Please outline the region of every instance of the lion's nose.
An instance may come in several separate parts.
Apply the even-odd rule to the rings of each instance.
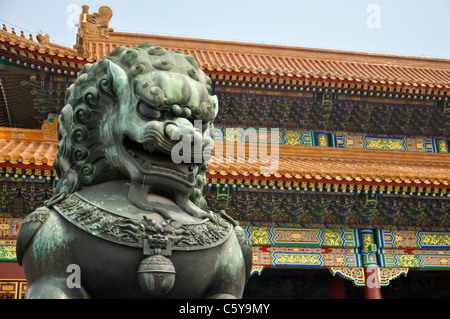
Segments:
[[[202,142],[203,140],[203,135],[200,129],[193,126],[191,122],[186,119],[182,118],[178,118],[171,122],[167,123],[164,130],[165,134],[169,139],[174,140],[182,140],[185,142],[195,143],[195,141]]]
[[[165,125],[165,133],[168,138],[172,140],[177,139],[181,134],[179,133],[181,133],[179,128],[178,125],[177,125],[170,123]]]

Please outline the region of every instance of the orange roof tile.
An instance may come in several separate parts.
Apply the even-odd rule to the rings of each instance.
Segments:
[[[44,165],[52,166],[58,145],[56,131],[58,119],[52,119],[52,121],[45,121],[41,129],[23,129],[0,127],[0,163]]]
[[[208,173],[212,176],[238,176],[255,178],[259,177],[271,179],[271,177],[293,179],[316,179],[325,183],[334,180],[352,182],[373,182],[394,183],[418,184],[425,184],[431,187],[439,185],[446,187],[450,185],[450,154],[394,152],[379,150],[360,150],[342,149],[330,147],[279,145],[278,157],[265,156],[260,158],[256,158],[257,162],[250,162],[248,154],[238,162],[236,154],[232,160],[226,156],[226,151],[214,155],[208,165]],[[272,160],[273,167],[278,167],[277,171],[266,174]],[[223,142],[215,141],[216,148],[222,149]]]
[[[248,155],[239,162],[236,155],[232,158],[214,154],[208,163],[208,176],[220,178],[227,176],[231,178],[252,179],[259,177],[265,179],[288,179],[294,181],[301,179],[315,180],[319,182],[328,183],[339,181],[351,183],[368,182],[388,183],[392,185],[403,184],[418,185],[424,187],[450,187],[450,154],[398,152],[393,152],[378,150],[346,150],[330,147],[279,145],[279,156],[272,159],[268,156],[259,158],[254,162],[249,161]],[[56,140],[37,140],[0,138],[0,163],[46,165],[52,166],[58,146]],[[270,161],[278,167],[277,171],[268,173],[263,171],[269,167]],[[216,141],[216,147],[222,147],[222,142]]]
[[[3,29],[0,29],[0,44],[9,49],[11,47],[16,50],[22,50],[30,53],[34,56],[38,55],[47,56],[53,59],[67,59],[77,63],[81,63],[94,62],[94,60],[87,55],[79,54],[76,49],[49,42],[47,37],[40,35],[38,35],[41,42],[37,42],[31,38],[27,38],[7,31],[5,26]]]
[[[284,76],[291,79],[302,78],[340,80],[345,80],[370,84],[376,84],[407,85],[419,87],[443,88],[450,89],[450,60],[351,52],[257,44],[198,39],[192,39],[162,36],[130,34],[111,32],[108,39],[86,40],[89,54],[97,59],[107,56],[117,45],[133,46],[146,42],[150,42],[172,50],[179,50],[194,57],[202,69],[208,71],[229,72],[259,75]]]
[[[43,141],[39,142],[23,140],[14,140],[0,139],[0,163],[22,164],[45,165],[52,166],[54,161],[58,144],[54,142],[45,142]]]
[[[112,15],[112,10],[105,6],[100,8],[98,13],[88,14],[89,6],[84,6],[80,19],[77,46],[78,51],[86,53],[95,60],[105,57],[117,46],[134,46],[147,42],[164,47],[171,50],[179,50],[186,54],[193,55],[202,69],[209,71],[227,72],[273,76],[282,76],[293,79],[300,78],[343,80],[372,84],[376,83],[450,89],[450,60],[343,51],[306,48],[287,46],[258,44],[199,39],[117,32],[108,26]]]
[[[450,60],[369,53],[330,50],[274,45],[259,44],[200,39],[117,32],[107,26],[112,12],[105,9],[108,17],[100,19],[99,13],[89,14],[85,5],[82,12],[93,18],[85,20],[81,15],[77,44],[75,49],[55,44],[44,39],[39,43],[0,29],[0,42],[54,57],[72,59],[82,64],[95,61],[106,56],[118,45],[133,46],[148,42],[173,50],[179,50],[194,57],[203,70],[211,72],[226,72],[262,76],[279,76],[294,80],[299,79],[349,81],[361,84],[374,84],[397,85],[450,90]]]

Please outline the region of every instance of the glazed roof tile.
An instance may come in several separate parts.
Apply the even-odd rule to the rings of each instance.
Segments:
[[[52,166],[54,161],[58,144],[54,142],[47,142],[41,141],[41,142],[22,140],[14,140],[0,139],[0,163],[23,164],[46,165]]]
[[[50,42],[48,37],[40,35],[38,35],[40,42],[31,38],[27,38],[23,35],[21,36],[7,31],[5,26],[3,29],[0,29],[0,43],[5,48],[12,52],[21,50],[34,56],[40,55],[49,57],[53,59],[62,60],[68,60],[77,63],[82,63],[93,62],[95,61],[86,54],[79,54],[76,49]],[[30,57],[26,54],[21,57],[27,59],[25,58]],[[17,51],[17,55],[19,55]]]
[[[227,177],[239,179],[277,179],[282,178],[294,181],[301,179],[310,179],[318,182],[329,183],[340,181],[351,183],[358,182],[377,182],[390,183],[393,187],[397,184],[409,184],[414,187],[417,183],[427,187],[448,187],[450,182],[450,154],[395,152],[376,150],[343,150],[331,147],[305,146],[292,146],[280,145],[279,156],[273,158],[269,155],[257,158],[256,162],[251,162],[248,156],[240,157],[235,156],[231,158],[223,155],[214,154],[208,164],[208,175],[217,178]],[[53,165],[58,144],[55,138],[31,139],[24,136],[20,138],[7,138],[0,136],[0,164],[16,164]],[[279,169],[273,172],[266,172],[270,162]],[[215,141],[216,147],[221,146],[222,142]],[[41,130],[29,130],[37,133]]]
[[[252,75],[282,76],[293,79],[332,80],[348,81],[371,84],[406,85],[410,86],[450,89],[450,60],[355,52],[305,48],[286,46],[221,41],[217,40],[194,39],[153,35],[144,35],[128,33],[110,32],[108,39],[102,38],[86,40],[87,51],[96,59],[104,57],[119,45],[132,46],[147,42],[162,46],[171,50],[180,50],[185,54],[192,55],[203,70],[210,71],[237,73]]]
[[[418,57],[319,49],[274,45],[247,43],[153,35],[117,32],[109,28],[107,34],[94,32],[83,34],[82,41],[75,49],[49,42],[48,38],[40,37],[40,43],[9,32],[5,30],[0,30],[0,43],[59,59],[71,59],[82,64],[95,61],[106,56],[118,45],[135,46],[146,42],[150,42],[164,47],[171,50],[179,50],[194,57],[203,70],[211,72],[227,72],[259,76],[279,76],[294,80],[299,79],[349,81],[361,84],[378,84],[410,86],[419,88],[450,89],[450,60]]]
[[[0,127],[0,164],[8,163],[12,164],[39,165],[45,165],[52,166],[54,161],[58,145],[56,131],[58,120],[56,119],[46,121],[43,125],[41,129],[21,129]]]
[[[293,179],[314,179],[324,183],[333,181],[362,182],[379,182],[397,184],[427,184],[430,188],[434,185],[449,186],[450,180],[450,154],[394,152],[379,150],[343,150],[331,147],[279,145],[279,156],[266,156],[258,157],[252,162],[247,155],[237,160],[237,156],[231,160],[224,150],[221,154],[214,154],[208,165],[208,173],[218,178],[222,176],[241,176],[249,178],[267,178],[271,177]],[[276,172],[268,172],[270,165],[278,168]],[[221,148],[222,142],[216,142],[216,147]]]

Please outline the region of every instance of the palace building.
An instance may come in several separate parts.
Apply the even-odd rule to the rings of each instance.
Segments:
[[[211,211],[224,210],[244,228],[253,243],[253,272],[243,298],[450,298],[450,99],[450,60],[329,50],[116,32],[109,25],[113,12],[109,7],[101,7],[97,13],[89,13],[89,6],[83,6],[76,43],[72,48],[51,43],[48,35],[28,35],[3,25],[0,37],[0,298],[24,298],[26,283],[22,270],[16,261],[15,242],[23,219],[51,197],[58,178],[52,166],[58,145],[56,130],[59,112],[65,104],[65,91],[75,80],[83,65],[100,60],[118,46],[136,46],[146,42],[193,56],[201,69],[212,79],[214,93],[219,99],[219,113],[215,122],[214,138],[216,150],[208,165],[207,182],[204,192]],[[248,155],[253,148],[259,156]]]

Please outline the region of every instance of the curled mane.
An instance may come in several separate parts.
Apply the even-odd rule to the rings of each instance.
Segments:
[[[168,51],[152,44],[146,43],[135,48],[117,47],[108,57],[91,64],[85,64],[79,73],[76,82],[70,86],[66,92],[66,104],[60,113],[57,131],[59,144],[53,165],[58,176],[59,181],[52,198],[46,202],[46,206],[52,206],[83,187],[90,186],[114,180],[124,180],[128,179],[110,163],[105,153],[105,145],[113,141],[105,141],[108,137],[101,134],[101,128],[108,123],[108,119],[120,109],[118,94],[114,88],[114,80],[109,68],[112,63],[127,72],[129,84],[132,85],[133,79],[142,72],[150,72],[154,70],[164,71],[165,64],[161,64],[161,56],[164,55],[183,63],[177,63],[177,69],[169,71],[185,74],[205,85],[211,95],[211,80],[198,67],[194,59],[177,51]],[[207,204],[202,194],[202,190],[205,184],[205,176],[207,168],[206,160],[198,168],[195,188],[190,198],[192,202],[201,208],[205,208]]]

